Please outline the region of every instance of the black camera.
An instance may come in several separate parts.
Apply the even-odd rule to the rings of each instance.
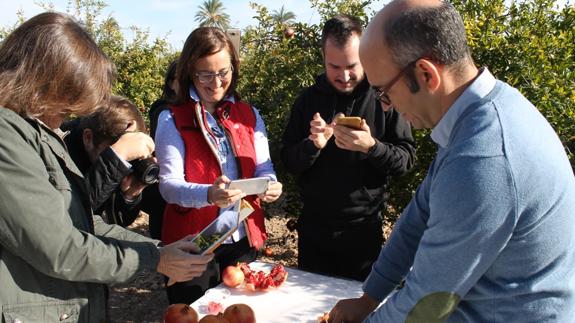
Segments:
[[[147,157],[149,158],[134,160],[130,162],[132,167],[134,175],[142,182],[147,185],[153,184],[158,181],[160,168],[158,163],[156,163],[153,157]]]

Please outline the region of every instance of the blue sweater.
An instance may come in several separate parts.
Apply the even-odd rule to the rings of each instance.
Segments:
[[[574,322],[575,315],[575,178],[562,144],[553,129],[535,107],[515,89],[495,79],[486,69],[450,108],[433,131],[432,137],[439,145],[439,149],[426,177],[397,223],[391,238],[385,246],[364,285],[364,291],[373,298],[382,302],[404,277],[406,286],[392,294],[365,322],[538,322]]]

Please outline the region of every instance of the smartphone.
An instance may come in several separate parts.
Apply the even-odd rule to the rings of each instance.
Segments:
[[[247,195],[255,195],[263,193],[267,191],[269,181],[271,180],[267,177],[255,177],[257,178],[242,179],[238,180],[234,180],[229,183],[227,189],[238,189]]]
[[[359,117],[339,117],[335,120],[337,125],[342,125],[350,128],[357,129],[361,129],[361,120],[363,120]]]
[[[241,54],[240,53],[240,46],[241,34],[240,29],[234,29],[236,28],[232,29],[227,29],[226,32],[227,36],[229,37],[233,45],[237,55]]]

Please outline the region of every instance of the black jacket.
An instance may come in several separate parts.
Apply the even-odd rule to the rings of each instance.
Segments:
[[[121,180],[131,172],[130,168],[126,167],[123,162],[113,151],[109,146],[99,155],[96,163],[92,165],[84,148],[82,140],[82,133],[79,128],[79,120],[75,119],[62,125],[61,129],[67,132],[64,139],[70,155],[80,170],[84,175],[89,192],[91,205],[96,214],[100,214],[111,224],[117,224],[123,226],[128,226],[138,217],[140,209],[139,204],[141,200],[141,193],[135,201],[128,202],[124,199],[120,189]]]
[[[304,206],[301,220],[339,227],[344,227],[351,224],[374,220],[387,198],[386,188],[389,176],[405,174],[412,166],[415,158],[415,147],[409,124],[394,110],[384,111],[371,88],[366,80],[359,84],[352,93],[346,95],[339,92],[328,82],[326,76],[323,74],[318,76],[314,85],[306,89],[296,100],[293,106],[288,124],[283,135],[281,154],[281,159],[290,173],[297,174]],[[322,118],[329,123],[337,113],[341,112],[348,116],[358,116],[366,120],[376,141],[376,145],[368,154],[340,149],[335,144],[333,136],[324,149],[318,150],[308,137],[310,133],[310,122],[315,112],[319,112]]]

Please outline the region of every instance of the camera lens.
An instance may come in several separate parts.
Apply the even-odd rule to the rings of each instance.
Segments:
[[[144,159],[136,160],[131,162],[134,173],[139,180],[145,184],[149,185],[157,182],[158,180],[160,167],[154,160],[152,157]]]

